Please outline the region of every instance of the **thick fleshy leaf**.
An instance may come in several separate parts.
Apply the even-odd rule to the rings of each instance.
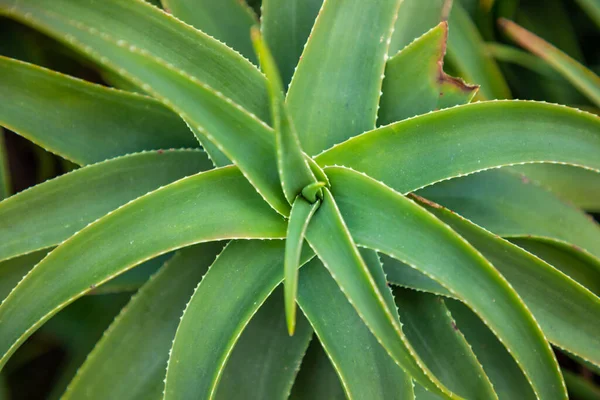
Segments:
[[[333,193],[353,237],[359,245],[375,249],[407,263],[438,282],[463,301],[480,316],[511,351],[541,398],[565,399],[566,395],[556,360],[541,330],[524,304],[507,282],[488,261],[484,258],[460,236],[432,215],[398,193],[361,174],[342,167],[330,167],[325,170],[331,180]]]
[[[44,258],[48,251],[40,251],[0,262],[0,301],[3,301],[7,297],[10,292],[33,267],[35,265]]]
[[[135,292],[147,282],[173,255],[173,253],[167,253],[160,256],[156,257],[141,264],[135,268],[128,271],[95,288],[95,289],[88,293],[90,295],[101,295],[126,292]]]
[[[314,259],[300,270],[298,301],[299,305],[313,327],[336,371],[348,398],[363,399],[408,399],[412,398],[412,385],[409,376],[395,363],[366,326],[323,265],[319,260]],[[310,393],[309,388],[303,388]],[[328,379],[334,380],[335,376]]]
[[[159,398],[163,392],[163,383],[169,352],[181,315],[195,288],[222,247],[222,243],[207,243],[183,249],[164,265],[161,269],[133,298],[124,310],[113,323],[89,355],[68,388],[62,399],[126,399]]]
[[[34,268],[0,306],[0,349],[2,365],[22,342],[44,322],[66,305],[98,285],[150,258],[194,243],[237,238],[282,238],[285,234],[285,224],[282,218],[271,210],[235,167],[225,167],[185,178],[141,197],[91,224],[63,243]],[[62,278],[67,270],[70,279]],[[8,320],[12,323],[1,323]]]
[[[600,172],[600,120],[597,116],[566,107],[534,102],[512,101],[496,101],[470,104],[436,112],[389,125],[363,134],[331,149],[315,158],[320,165],[342,165],[364,173],[387,184],[399,192],[405,193],[442,180],[498,166],[529,162],[562,162],[585,166]],[[402,149],[401,154],[394,149]]]
[[[230,47],[239,52],[254,63],[256,60],[250,39],[250,28],[259,22],[253,11],[244,1],[234,0],[162,0],[162,4],[166,10],[176,17],[209,35],[223,42]]]
[[[537,399],[529,383],[512,356],[494,334],[476,314],[463,304],[457,301],[444,300],[460,331],[465,337],[489,377],[500,400],[510,400],[514,399],[533,400]]]
[[[423,205],[462,236],[482,254],[508,281],[521,297],[541,327],[545,335],[552,343],[573,353],[600,364],[600,339],[597,334],[600,329],[600,299],[573,280],[556,269],[516,246],[498,237],[439,205],[425,202]]]
[[[536,238],[508,238],[511,242],[528,251],[534,254],[582,285],[595,294],[600,297],[600,264],[599,260],[588,253],[575,248],[567,243],[562,243],[551,240]]]
[[[291,80],[318,13],[324,0],[263,0],[261,7],[261,31],[276,61],[284,87],[287,88]]]
[[[284,242],[280,241],[232,241],[217,259],[199,285],[187,306],[175,337],[167,370],[165,399],[191,399],[204,398],[209,399],[214,396],[227,360],[241,332],[263,303],[283,279]],[[304,257],[304,263],[313,255],[308,251]]]
[[[309,400],[318,399],[345,400],[346,398],[342,385],[330,360],[329,360],[318,339],[315,336],[312,340],[302,361],[301,369],[298,373],[290,394],[289,400]]]
[[[524,175],[529,179],[541,185],[554,193],[560,198],[571,203],[577,207],[587,211],[600,212],[600,176],[597,172],[561,164],[527,164],[510,167],[510,169]]]
[[[579,210],[563,202],[551,193],[518,175],[500,169],[487,171],[441,182],[418,191],[419,195],[446,207],[490,231],[504,237],[538,237],[556,239],[572,244],[586,250],[597,257],[600,257],[600,226]]]
[[[67,174],[29,189],[0,202],[0,260],[9,258],[57,245],[95,220],[124,204],[155,189],[187,176],[213,167],[203,151],[197,150],[171,150],[135,154],[121,157],[79,169]]]
[[[500,19],[499,23],[504,32],[520,45],[543,59],[552,67],[560,73],[566,78],[594,103],[600,107],[600,78],[593,72],[546,41],[509,20],[504,19]]]
[[[466,399],[492,399],[497,398],[491,383],[479,362],[462,334],[457,330],[454,322],[442,300],[436,296],[426,293],[420,293],[409,289],[395,288],[394,293],[404,332],[419,355],[427,364],[435,375],[453,391]]]
[[[269,118],[265,80],[256,67],[223,44],[179,21],[160,10],[140,0],[129,1],[107,0],[100,2],[93,0],[0,0],[0,13],[19,20],[46,33],[84,53],[95,61],[122,75],[119,63],[114,61],[114,51],[99,35],[126,40],[128,44],[147,51],[154,56],[167,61],[175,67],[195,77],[262,118]]]
[[[389,56],[394,56],[398,52],[441,22],[447,20],[452,2],[447,0],[430,0],[426,1],[418,0],[403,0],[398,11],[398,18],[396,20],[389,51]]]
[[[244,88],[233,88],[240,78],[246,81],[258,82],[253,76],[254,67],[231,49],[185,25],[176,25],[186,31],[196,32],[198,36],[178,35],[180,45],[194,36],[203,47],[206,58],[197,64],[204,67],[193,71],[179,68],[168,56],[172,55],[146,43],[151,36],[158,44],[163,40],[150,35],[139,45],[120,29],[127,11],[143,13],[145,18],[153,17],[148,32],[156,32],[161,21],[166,25],[178,22],[159,10],[142,2],[136,1],[118,5],[104,2],[100,10],[89,5],[84,10],[78,9],[89,2],[65,0],[59,2],[70,12],[77,11],[77,23],[62,15],[52,13],[53,7],[46,3],[33,5],[19,2],[17,8],[10,8],[10,14],[32,8],[33,12],[27,12],[28,20],[38,21],[43,16],[49,17],[43,22],[57,24],[53,31],[59,36],[68,35],[68,42],[90,54],[103,64],[109,66],[158,99],[184,119],[202,142],[210,141],[219,151],[240,168],[274,209],[285,216],[290,212],[280,187],[276,169],[270,168],[276,161],[273,150],[271,129],[253,114],[236,103]],[[248,104],[252,99],[264,100],[260,94],[264,92],[257,89],[242,105]],[[103,12],[109,13],[101,21],[96,17]],[[221,78],[231,78],[226,84],[229,88],[221,88],[225,84]],[[232,74],[225,74],[216,68],[224,68]],[[185,48],[182,54],[188,54],[193,48]],[[219,164],[225,161],[222,156],[217,156]],[[260,72],[256,71],[260,78],[264,79]],[[171,31],[176,30],[175,26],[170,26]],[[229,76],[238,73],[243,76]],[[108,30],[114,25],[115,31]],[[125,14],[115,14],[121,10]],[[43,5],[43,12],[38,8]]]
[[[11,180],[9,167],[8,160],[8,155],[6,149],[4,138],[4,132],[0,127],[0,201],[5,198],[9,196],[11,192]]]
[[[483,39],[477,28],[459,2],[455,1],[452,7],[449,22],[450,30],[448,46],[448,59],[459,74],[470,82],[481,85],[476,98],[483,99],[506,99],[511,97],[510,89],[494,59],[487,53]]]
[[[384,125],[418,115],[441,108],[445,108],[468,103],[476,93],[478,87],[468,85],[459,79],[448,76],[443,70],[443,58],[445,54],[448,29],[447,23],[443,22],[409,45],[389,60],[386,65],[385,78],[383,82],[381,103],[379,112],[378,125]]]
[[[304,238],[307,229],[310,221],[313,215],[320,205],[320,200],[312,204],[305,200],[302,196],[298,196],[293,204],[287,228],[284,267],[284,296],[287,326],[290,335],[294,334],[296,322],[296,302],[298,283],[298,267],[300,260]]]
[[[304,317],[299,315],[296,331],[293,337],[289,336],[287,331],[281,290],[277,289],[257,311],[243,331],[227,361],[215,395],[216,399],[228,400],[238,398],[243,392],[243,397],[248,400],[277,399],[287,399],[312,335],[312,330]]]
[[[310,245],[367,326],[395,361],[409,374],[416,380],[431,391],[450,398],[458,397],[441,384],[418,357],[403,333],[399,321],[390,308],[391,304],[382,293],[381,289],[359,252],[342,217],[334,199],[329,190],[325,188],[323,201],[315,214],[308,228],[306,238]],[[383,276],[383,271],[379,266],[379,274]]]
[[[275,133],[275,143],[277,151],[277,162],[281,184],[285,197],[290,204],[294,203],[296,198],[306,186],[316,183],[316,179],[307,163],[303,152],[292,120],[285,102],[282,84],[276,64],[258,29],[254,28],[252,32],[252,39],[261,67],[267,78],[271,110],[271,118]]]
[[[154,99],[93,84],[32,65],[0,56],[0,89],[5,100],[0,111],[0,124],[37,144],[45,149],[81,165],[102,161],[117,156],[138,151],[174,148],[197,147],[198,143],[182,120]]]
[[[376,8],[362,0],[327,0],[323,5],[289,87],[287,101],[304,150],[310,155],[314,155],[348,138],[374,128],[377,117],[377,112],[386,59],[394,23],[401,0],[381,0]]]

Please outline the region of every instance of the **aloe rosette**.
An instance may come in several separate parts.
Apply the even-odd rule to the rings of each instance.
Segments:
[[[448,38],[448,25],[467,17],[461,9],[440,1],[428,18],[408,18],[416,9],[414,1],[383,0],[374,5],[360,0],[263,1],[260,20],[244,2],[164,0],[164,10],[139,0],[0,0],[0,13],[33,27],[70,47],[136,92],[96,85],[9,58],[0,58],[0,90],[9,98],[0,105],[0,124],[50,151],[82,167],[5,199],[0,204],[0,269],[10,275],[0,310],[0,365],[4,365],[21,344],[56,313],[80,297],[99,290],[164,254],[176,252],[139,290],[96,345],[67,388],[64,399],[113,398],[247,398],[368,398],[565,399],[566,387],[551,345],[599,366],[600,362],[599,227],[580,210],[532,179],[547,166],[589,173],[595,185],[600,167],[600,119],[595,115],[561,105],[513,100],[470,102],[474,99],[510,97],[493,59],[473,46],[471,25],[458,23]],[[442,65],[448,42],[450,58],[481,88],[445,74]],[[575,193],[595,190],[571,181]],[[478,58],[487,66],[470,75]]]

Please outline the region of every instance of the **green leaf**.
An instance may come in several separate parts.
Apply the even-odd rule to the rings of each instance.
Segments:
[[[363,134],[333,148],[315,158],[321,166],[332,165],[342,165],[364,173],[375,179],[383,182],[399,192],[406,193],[441,180],[499,166],[528,162],[560,162],[583,166],[600,172],[600,120],[597,116],[566,107],[533,102],[513,101],[495,101],[470,104],[436,112],[389,125]]]
[[[563,202],[551,193],[522,177],[501,169],[487,171],[442,182],[420,190],[416,193],[446,207],[488,230],[503,237],[537,237],[555,239],[575,245],[588,251],[593,255],[600,258],[600,249],[597,245],[600,241],[600,226],[579,210]]]
[[[506,348],[480,318],[466,306],[458,301],[446,300],[445,302],[460,331],[465,337],[489,377],[500,400],[510,400],[514,399],[533,400],[538,399],[520,368]]]
[[[300,315],[294,336],[290,337],[287,332],[284,308],[282,302],[283,294],[281,290],[276,289],[256,313],[245,328],[232,351],[226,364],[215,395],[216,399],[228,400],[238,398],[242,392],[244,399],[287,399],[306,350],[312,335],[312,330],[304,317]]]
[[[304,187],[317,182],[307,163],[303,152],[292,120],[285,102],[281,80],[274,60],[268,48],[260,35],[260,31],[256,27],[252,32],[252,40],[259,58],[261,67],[267,78],[273,126],[275,133],[275,141],[277,152],[277,162],[282,189],[287,200],[291,205]]]
[[[503,277],[472,247],[460,236],[432,215],[398,193],[361,174],[342,167],[330,167],[325,170],[331,181],[334,195],[350,231],[358,244],[385,253],[414,267],[442,285],[463,301],[480,316],[511,351],[530,380],[540,398],[567,398],[555,358],[541,330],[521,300]],[[318,211],[314,218],[320,216]]]
[[[295,381],[289,399],[292,400],[308,400],[319,399],[342,400],[346,399],[342,385],[337,376],[336,372],[327,356],[317,338],[314,338],[311,342],[303,359],[302,364]]]
[[[580,6],[586,11],[588,16],[600,27],[600,0],[577,0]]]
[[[109,45],[99,35],[125,40],[128,44],[147,51],[154,56],[167,61],[175,67],[198,79],[262,118],[269,118],[265,78],[256,67],[225,45],[181,22],[162,11],[140,0],[127,1],[115,0],[105,0],[100,2],[93,0],[0,0],[0,13],[21,21],[36,28],[85,54],[96,62],[122,75],[119,57]]]
[[[183,147],[197,147],[197,143],[192,134],[180,118],[153,99],[92,84],[32,65],[0,56],[0,90],[6,98],[0,111],[0,124],[48,150],[80,165],[89,164],[132,152]]]
[[[450,32],[448,42],[448,59],[461,76],[471,82],[481,85],[476,98],[483,99],[506,99],[511,97],[510,89],[494,59],[487,53],[484,41],[470,17],[458,2],[454,2],[449,21]]]
[[[37,252],[25,255],[0,262],[0,301],[4,300],[10,292],[33,267],[35,265],[45,257],[48,252],[43,250]]]
[[[307,229],[310,221],[313,215],[320,205],[320,200],[312,204],[305,200],[302,196],[298,196],[293,204],[288,224],[285,246],[284,273],[284,295],[287,326],[290,335],[294,334],[296,322],[296,302],[298,283],[298,267],[300,260],[304,238]]]
[[[382,0],[376,8],[362,0],[325,1],[318,16],[290,85],[287,100],[302,145],[307,154],[314,155],[333,145],[363,132],[374,128],[377,117],[377,111],[389,43],[400,0]]]
[[[447,20],[448,15],[452,2],[447,0],[430,0],[426,1],[418,0],[403,0],[398,11],[398,17],[395,24],[389,51],[390,56],[395,56],[397,52],[403,49],[417,39],[433,28],[441,22]]]
[[[500,19],[499,23],[504,32],[520,45],[546,61],[553,68],[567,79],[594,103],[600,107],[600,77],[572,58],[541,38],[523,28],[511,21],[504,19]]]
[[[62,399],[124,399],[159,398],[163,391],[163,380],[167,364],[169,350],[182,313],[196,286],[222,247],[222,243],[207,243],[183,249],[169,261],[143,286],[109,328],[90,354],[70,384]]]
[[[561,164],[526,164],[510,167],[510,169],[524,175],[531,180],[539,184],[552,192],[560,198],[578,207],[587,211],[600,212],[600,176],[597,172]]]
[[[492,385],[482,367],[463,336],[458,330],[448,310],[440,298],[431,294],[421,293],[407,289],[395,288],[394,294],[405,334],[419,355],[430,368],[435,375],[453,391],[466,399],[497,399]]]
[[[181,247],[202,242],[238,238],[282,238],[285,234],[285,224],[282,218],[270,209],[235,167],[225,167],[185,178],[152,192],[133,201],[91,224],[63,243],[34,268],[0,306],[0,352],[2,365],[22,342],[51,316],[75,299],[90,291],[94,287],[131,268],[146,260]],[[63,278],[64,271],[69,271],[69,280]],[[11,320],[10,324],[1,322]]]
[[[445,53],[448,28],[447,23],[441,23],[405,48],[387,62],[380,106],[378,124],[384,125],[418,115],[441,108],[445,108],[468,103],[476,93],[478,87],[468,85],[459,79],[448,76],[443,70],[443,58]]]
[[[554,241],[536,238],[525,238],[509,238],[510,241],[520,247],[534,254],[582,285],[593,293],[600,297],[600,263],[598,259],[590,255],[586,252],[576,249],[571,245]]]
[[[11,179],[9,167],[8,152],[7,154],[5,143],[3,130],[0,127],[0,201],[9,196],[11,192]]]
[[[552,343],[573,353],[600,364],[600,338],[597,334],[600,329],[600,299],[563,273],[525,251],[466,220],[449,210],[432,203],[423,203],[427,209],[446,223],[479,251],[508,281],[529,308],[546,336]]]
[[[250,38],[250,28],[259,22],[257,17],[245,1],[233,0],[222,0],[218,1],[208,0],[162,0],[163,7],[178,18],[236,50],[251,61],[256,62]]]
[[[241,332],[263,303],[283,279],[283,271],[281,267],[284,255],[284,243],[280,241],[232,241],[225,249],[213,264],[199,285],[187,306],[175,337],[167,370],[165,399],[182,399],[213,398],[227,360]],[[307,252],[302,260],[306,262],[312,255]]]
[[[314,259],[301,269],[298,296],[298,303],[314,329],[341,382],[347,397],[359,399],[412,399],[412,386],[410,378],[391,358],[366,326],[323,265],[319,260]],[[333,390],[338,387],[335,377],[327,374],[329,383],[307,373],[304,378],[323,382],[318,386]],[[303,369],[313,368],[304,362],[299,377],[303,376]],[[298,385],[298,391],[310,390],[312,383],[307,389]],[[309,398],[318,398],[314,392]],[[322,398],[333,398],[330,395]],[[326,361],[320,360],[320,364]]]
[[[130,270],[97,287],[88,294],[92,295],[101,295],[136,291],[141,287],[173,256],[173,253],[167,253],[149,260]]]
[[[282,82],[285,88],[289,85],[318,13],[324,0],[263,0],[261,7],[261,30],[265,40],[272,52],[281,75]]]
[[[600,387],[594,384],[592,379],[588,379],[567,370],[563,370],[562,372],[565,379],[569,395],[574,399],[585,400],[597,400],[600,396]]]
[[[82,168],[29,189],[0,202],[0,218],[3,222],[0,226],[0,261],[9,258],[57,245],[82,229],[88,224],[130,201],[162,186],[192,174],[213,167],[203,151],[197,150],[171,150],[135,154],[121,157]]]
[[[325,188],[323,201],[314,216],[308,228],[306,237],[310,245],[328,270],[361,318],[394,360],[409,374],[430,390],[448,398],[457,398],[457,396],[444,387],[416,355],[403,333],[398,319],[390,309],[389,301],[386,302],[381,290],[358,250],[347,228],[334,199],[329,190]],[[383,274],[383,270],[379,267],[379,275]]]

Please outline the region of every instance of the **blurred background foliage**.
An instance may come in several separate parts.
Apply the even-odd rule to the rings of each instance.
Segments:
[[[461,77],[467,82],[482,85],[476,101],[500,98],[528,99],[564,104],[598,114],[598,107],[571,82],[544,61],[521,47],[508,37],[498,23],[500,17],[511,20],[547,41],[595,73],[600,73],[600,2],[592,0],[456,0],[449,19],[450,37],[444,68],[449,74]],[[81,298],[54,317],[26,342],[12,358],[0,376],[0,399],[55,399],[60,397],[69,381],[90,350],[142,281],[147,278],[156,266],[149,265],[149,270],[124,275],[115,287],[121,287],[120,293],[100,292]],[[17,22],[0,17],[0,54],[32,63],[96,83],[128,89],[135,89],[108,72],[99,69],[82,56],[50,38]],[[8,193],[15,193],[74,169],[75,165],[6,130],[2,132],[0,127],[0,136],[7,150],[11,180],[8,184]],[[575,399],[600,399],[600,394],[592,385],[600,386],[599,369],[558,351],[559,361],[567,371],[565,376],[571,397]],[[404,41],[396,44],[401,48],[423,32],[412,32],[408,26]],[[260,15],[260,0],[247,0],[256,12]],[[401,7],[409,7],[416,2],[437,0],[405,0]],[[147,0],[159,7],[160,0]]]

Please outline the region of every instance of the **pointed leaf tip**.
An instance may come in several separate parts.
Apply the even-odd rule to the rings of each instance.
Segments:
[[[304,238],[309,222],[320,204],[320,199],[312,203],[308,201],[300,194],[293,203],[288,226],[286,240],[284,264],[284,300],[287,326],[290,336],[294,336],[296,321],[296,302],[298,283],[298,271]]]

